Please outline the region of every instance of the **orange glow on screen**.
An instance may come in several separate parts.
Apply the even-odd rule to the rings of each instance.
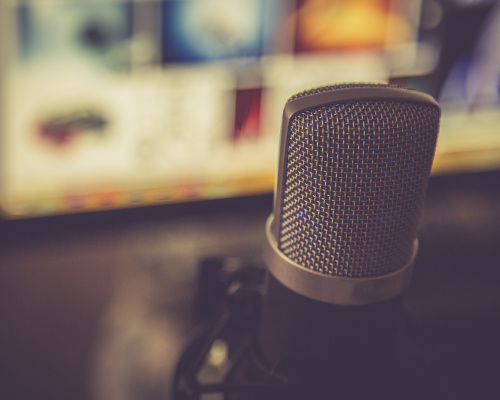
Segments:
[[[412,30],[406,17],[398,14],[390,5],[391,0],[305,0],[297,12],[297,23],[296,46],[299,51],[322,51],[326,50],[371,47],[379,47],[391,43],[406,42],[411,39]]]

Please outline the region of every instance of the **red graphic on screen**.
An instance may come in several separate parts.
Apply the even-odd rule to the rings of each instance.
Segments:
[[[262,96],[262,88],[255,88],[253,89],[248,89],[238,90],[236,93],[236,101],[235,124],[234,139],[239,140],[243,138],[257,138],[260,134],[261,100]]]

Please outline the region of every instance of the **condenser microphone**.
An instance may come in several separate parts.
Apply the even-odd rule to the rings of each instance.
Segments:
[[[406,332],[402,295],[409,283],[418,247],[417,230],[433,161],[439,128],[440,107],[432,97],[416,91],[387,84],[350,83],[307,90],[290,98],[284,108],[278,169],[273,210],[266,225],[267,240],[264,253],[267,269],[262,283],[262,268],[252,268],[252,278],[243,270],[223,274],[219,284],[227,289],[227,300],[216,323],[188,346],[179,362],[174,381],[175,399],[199,399],[202,394],[221,393],[229,400],[406,399],[444,399],[439,370]],[[220,343],[226,343],[223,367],[228,368],[220,382],[203,381],[201,372],[213,351],[220,356]]]
[[[375,394],[393,380],[405,380],[399,373],[397,341],[400,297],[409,283],[418,247],[417,230],[433,161],[439,129],[440,107],[432,97],[414,90],[386,84],[351,83],[317,88],[302,92],[290,98],[284,108],[273,212],[267,221],[265,257],[268,275],[256,337],[256,352],[261,363],[289,384],[299,383],[299,387],[331,388],[333,393],[348,395]]]

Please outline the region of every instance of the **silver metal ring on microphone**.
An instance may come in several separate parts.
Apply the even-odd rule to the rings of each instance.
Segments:
[[[266,233],[267,239],[264,249],[264,257],[271,274],[286,287],[306,297],[323,302],[340,305],[363,305],[386,301],[401,294],[410,283],[414,262],[418,248],[418,239],[414,239],[413,251],[409,262],[401,268],[391,273],[375,277],[361,278],[352,278],[338,277],[316,272],[303,267],[286,257],[279,249],[272,233],[273,214],[271,214],[266,224]]]

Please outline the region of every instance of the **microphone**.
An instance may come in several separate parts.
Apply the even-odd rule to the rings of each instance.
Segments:
[[[397,397],[408,389],[411,364],[402,359],[398,343],[401,295],[409,283],[418,246],[417,229],[433,161],[439,128],[440,107],[432,97],[417,91],[386,84],[349,83],[307,90],[291,97],[285,105],[282,124],[279,163],[273,209],[266,226],[267,240],[264,253],[268,274],[256,336],[255,351],[261,363],[287,383],[298,388],[317,389],[317,394],[327,391],[354,399],[373,393]]]
[[[401,302],[404,291],[409,284],[418,247],[417,230],[433,161],[439,129],[440,107],[431,96],[395,85],[372,83],[348,83],[321,87],[299,93],[289,99],[284,108],[273,211],[267,222],[264,255],[267,271],[262,285],[262,268],[226,269],[222,266],[210,267],[210,276],[216,270],[221,277],[217,287],[228,288],[228,301],[214,326],[193,341],[180,359],[174,380],[175,399],[196,399],[202,394],[223,393],[226,399],[364,399],[369,398],[402,399],[443,398],[439,373],[423,352],[409,340],[404,331]],[[222,366],[230,365],[219,383],[201,381],[200,372],[212,350],[220,355],[220,343],[225,348]]]

